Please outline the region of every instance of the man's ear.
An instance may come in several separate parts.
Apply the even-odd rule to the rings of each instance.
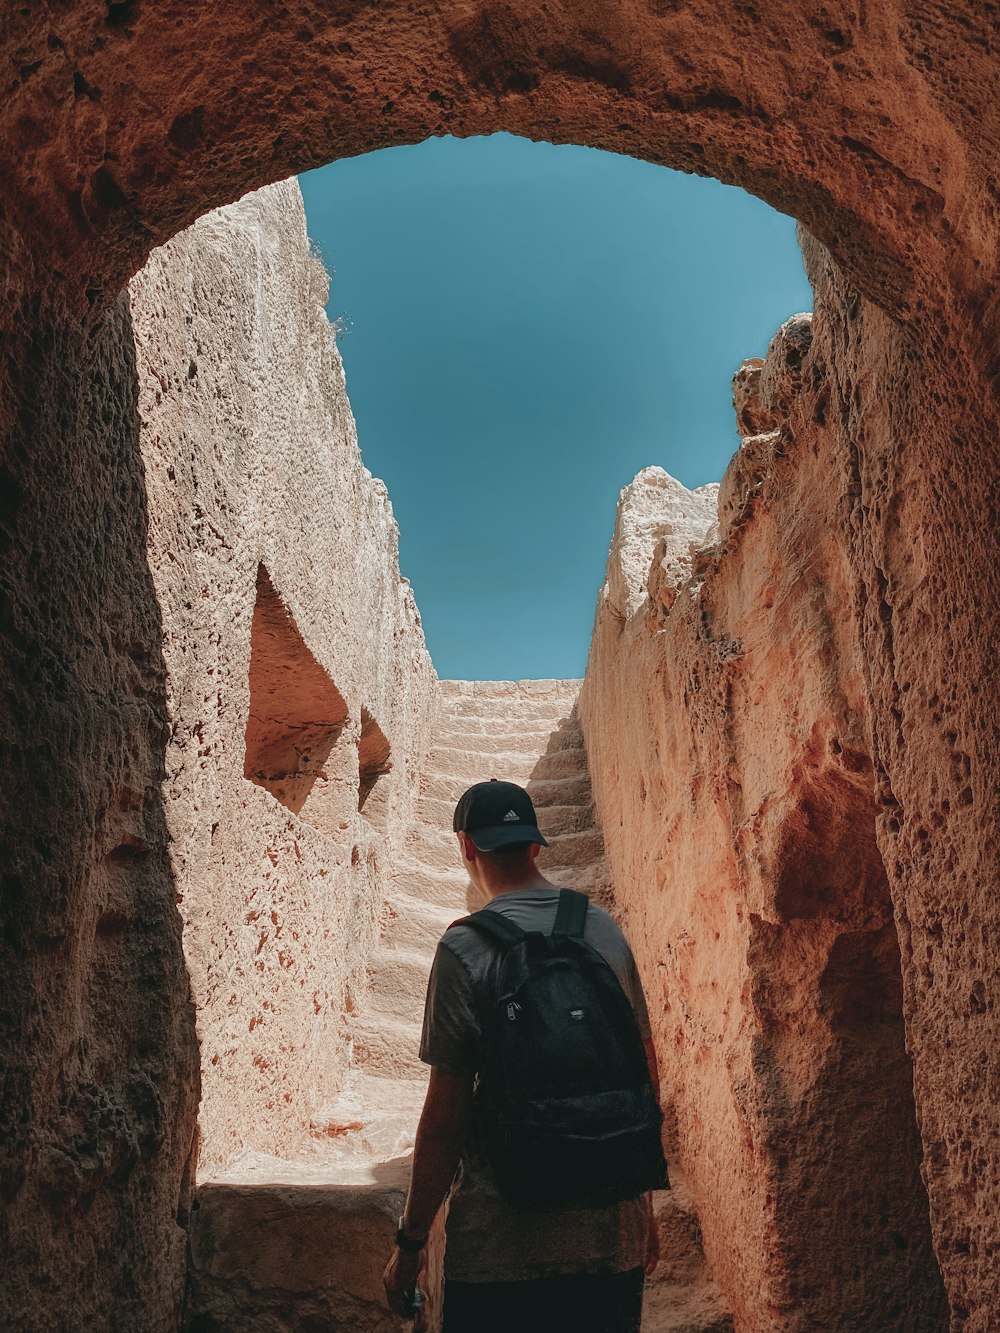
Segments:
[[[532,862],[535,862],[541,850],[541,844],[535,843],[531,843],[529,846],[529,856]]]
[[[477,849],[475,845],[464,831],[458,831],[457,836],[459,843],[463,861],[474,862],[477,858]]]

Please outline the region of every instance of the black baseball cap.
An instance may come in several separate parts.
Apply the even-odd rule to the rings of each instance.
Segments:
[[[537,818],[531,798],[523,788],[513,783],[493,779],[472,785],[460,798],[455,809],[453,827],[455,831],[465,831],[478,849],[489,852],[514,843],[535,843],[545,846],[549,845],[537,827]]]

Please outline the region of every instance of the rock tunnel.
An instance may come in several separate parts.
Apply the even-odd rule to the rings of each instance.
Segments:
[[[717,496],[690,499],[645,473],[624,496],[577,712],[520,694],[515,716],[579,728],[614,897],[640,947],[679,1159],[711,1274],[738,1329],[991,1329],[997,1325],[998,1063],[995,1017],[998,751],[993,660],[998,630],[996,16],[991,5],[672,3],[288,4],[72,2],[10,9],[4,31],[0,484],[3,792],[0,1159],[6,1319],[10,1328],[176,1329],[183,1315],[195,1173],[221,1175],[238,1155],[280,1160],[301,1140],[336,1141],[351,1071],[385,1034],[365,1029],[369,962],[385,949],[398,890],[422,826],[419,801],[443,801],[426,756],[462,689],[436,683],[410,590],[399,580],[388,498],[361,470],[334,345],[316,332],[325,281],[298,235],[292,187],[234,199],[334,158],[443,133],[512,133],[609,149],[741,185],[798,219],[815,301],[812,322],[788,326],[734,384],[742,442]],[[283,714],[267,707],[269,660],[296,662],[303,693]],[[542,736],[526,778],[554,782],[565,749]],[[593,862],[579,793],[552,804]],[[279,389],[307,366],[312,389],[293,404]]]

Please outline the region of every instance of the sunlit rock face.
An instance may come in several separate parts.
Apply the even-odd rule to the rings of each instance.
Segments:
[[[8,782],[17,778],[18,837],[5,841],[4,1039],[29,1023],[4,1059],[5,1179],[4,1326],[173,1329],[182,1303],[191,1183],[245,1157],[307,1156],[315,1144],[313,1115],[337,1093],[350,1052],[345,1027],[379,928],[383,896],[408,827],[438,690],[409,585],[398,575],[396,527],[384,488],[361,464],[337,349],[323,310],[327,278],[308,248],[300,194],[294,182],[265,190],[203,220],[154,254],[97,333],[42,349],[48,377],[36,382],[51,448],[33,490],[20,492],[21,536],[7,569],[49,624],[49,652],[30,663],[5,653],[20,682],[4,716]],[[87,366],[86,388],[72,404],[64,394],[66,360]],[[30,619],[15,609],[6,644],[30,643]],[[43,531],[56,521],[60,538],[49,548]]]
[[[409,585],[398,574],[396,526],[384,487],[362,465],[335,340],[324,311],[327,277],[308,247],[301,197],[295,181],[266,189],[205,218],[156,252],[129,288],[138,364],[141,437],[150,511],[149,564],[163,618],[169,730],[164,788],[170,852],[203,1060],[199,1174],[208,1177],[245,1153],[300,1157],[310,1151],[312,1118],[337,1092],[348,1057],[345,1022],[362,983],[387,884],[413,815],[418,765],[427,745],[437,686]]]
[[[651,1007],[677,1153],[696,1200],[710,1263],[743,1328],[939,1329],[947,1326],[947,1308],[932,1245],[905,1033],[900,955],[889,887],[876,835],[876,796],[854,581],[843,528],[848,499],[824,423],[830,397],[828,353],[809,316],[797,316],[778,332],[765,360],[745,363],[733,386],[742,439],[721,486],[690,493],[659,469],[647,469],[622,494],[581,702],[581,715],[617,899],[638,952]]]
[[[614,558],[608,562],[606,581],[600,593],[599,615],[608,614],[628,620],[644,602],[648,592],[662,609],[670,609],[677,590],[690,575],[693,553],[716,518],[718,486],[710,483],[690,492],[660,467],[648,467],[621,493],[612,543]]]

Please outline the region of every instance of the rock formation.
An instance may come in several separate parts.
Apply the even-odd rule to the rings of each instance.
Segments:
[[[844,498],[831,474],[822,406],[829,393],[823,346],[814,346],[811,316],[797,316],[778,332],[765,359],[744,363],[733,385],[742,440],[720,487],[689,493],[659,469],[648,469],[622,492],[580,708],[618,900],[642,963],[680,1159],[694,1193],[712,1269],[734,1307],[738,1328],[933,1329],[947,1324],[945,1297],[933,1249],[905,1033],[899,948],[888,881],[876,837],[876,796],[861,650],[843,528]]]
[[[212,280],[232,352],[188,332],[215,220],[173,250],[190,283],[172,296],[159,258],[136,283],[137,331],[124,288],[154,250],[211,209],[311,164],[440,132],[510,131],[615,150],[741,184],[800,219],[816,300],[811,342],[795,366],[749,367],[737,397],[747,441],[722,489],[719,548],[694,557],[687,585],[661,554],[644,608],[621,631],[647,664],[668,644],[685,674],[633,681],[647,705],[646,728],[680,767],[655,766],[618,678],[611,621],[599,626],[584,721],[614,871],[636,863],[616,820],[728,894],[724,921],[718,902],[626,888],[628,911],[669,931],[697,909],[710,936],[663,938],[660,958],[693,1007],[660,1019],[681,1041],[670,1091],[710,1260],[744,1327],[806,1326],[837,1286],[858,1301],[857,1249],[806,1226],[844,1184],[808,1147],[830,1126],[871,1178],[856,1203],[884,1243],[878,1188],[888,1181],[891,1254],[875,1256],[892,1292],[931,1240],[946,1292],[945,1314],[930,1280],[915,1280],[901,1319],[984,1333],[1000,1320],[995,1223],[1000,1197],[994,942],[1000,930],[996,684],[998,224],[995,18],[986,6],[707,3],[519,6],[504,0],[438,7],[285,4],[263,15],[232,0],[90,4],[11,9],[3,33],[0,240],[0,708],[3,929],[0,933],[0,1190],[7,1321],[15,1328],[172,1329],[181,1298],[198,1086],[192,983],[210,1053],[221,1057],[205,1074],[208,1159],[251,1145],[258,1128],[225,1098],[242,1086],[269,1096],[256,1011],[221,1020],[228,960],[247,971],[267,924],[234,918],[234,881],[266,871],[248,813],[257,809],[286,894],[271,930],[303,935],[299,899],[317,885],[313,850],[335,824],[359,862],[334,876],[358,903],[320,895],[331,926],[368,922],[416,773],[401,772],[422,725],[392,711],[413,653],[388,649],[362,674],[353,632],[325,622],[309,589],[317,543],[342,541],[295,507],[331,483],[330,463],[285,414],[307,467],[287,494],[289,453],[268,447],[248,414],[257,386],[242,369],[284,353],[244,311],[239,271]],[[386,557],[384,500],[349,459],[348,424],[321,434],[345,468],[344,577],[390,601],[363,614],[357,639],[372,649],[379,625],[414,623]],[[312,936],[283,977],[266,968],[263,1018],[276,1038],[300,1013],[290,978],[308,995]],[[637,741],[621,771],[642,776],[635,810],[614,772],[615,742],[598,716],[595,680],[608,682],[608,710]],[[363,964],[347,941],[317,981],[321,1008]],[[698,1178],[696,1145],[713,1155],[713,1122],[737,1165],[734,1178]],[[286,710],[271,708],[273,670],[297,661],[303,685]],[[891,1110],[904,1129],[884,1162],[873,1163],[870,1128]],[[661,801],[699,841],[683,854],[648,812]],[[869,1122],[840,1115],[836,1088],[857,1079]],[[266,277],[272,261],[244,218],[249,270]],[[177,571],[150,560],[177,523]],[[184,965],[176,895],[182,882],[193,969]],[[236,514],[253,519],[253,552],[234,546]],[[336,1086],[344,1054],[320,1057],[320,1084]],[[783,1163],[774,1136],[791,1124],[804,1135]],[[288,1052],[293,1089],[306,1089],[304,1051]],[[359,810],[341,801],[357,752]],[[734,949],[728,970],[711,954],[714,930]],[[720,1234],[729,1203],[741,1253]],[[284,1133],[264,1103],[262,1138]],[[913,1111],[905,1105],[906,1060],[912,1061]],[[182,826],[196,810],[220,828]],[[185,665],[184,640],[210,655]]]
[[[361,988],[387,885],[409,829],[436,699],[436,684],[410,588],[398,575],[396,527],[384,488],[362,466],[336,344],[324,312],[327,276],[309,249],[299,187],[289,181],[205,218],[156,252],[129,289],[140,376],[138,408],[150,514],[149,562],[163,619],[169,726],[164,789],[171,861],[198,1024],[203,1086],[199,1122],[199,1172],[208,1176],[249,1151],[284,1157],[309,1143],[313,1112],[336,1094],[347,1061],[343,1019]]]

